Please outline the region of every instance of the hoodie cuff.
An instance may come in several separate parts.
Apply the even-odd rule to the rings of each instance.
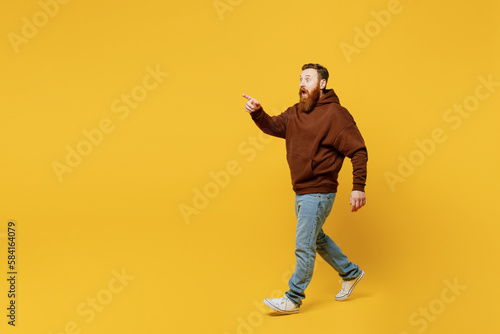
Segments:
[[[353,184],[353,188],[352,190],[360,191],[364,192],[365,185],[361,184]]]
[[[259,109],[251,113],[250,114],[252,118],[253,119],[254,119],[260,116],[263,112],[263,108],[261,106]]]

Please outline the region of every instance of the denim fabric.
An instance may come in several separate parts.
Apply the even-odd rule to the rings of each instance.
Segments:
[[[312,277],[316,255],[316,251],[329,264],[338,272],[340,277],[345,280],[351,280],[358,276],[361,272],[358,266],[349,261],[332,239],[324,233],[322,227],[331,210],[336,194],[334,193],[317,193],[313,194],[296,194],[295,209],[297,218],[296,247],[295,251],[296,261],[295,271],[289,281],[289,286],[290,290],[286,292],[286,296],[296,304],[300,306],[305,295],[304,291],[308,285]]]

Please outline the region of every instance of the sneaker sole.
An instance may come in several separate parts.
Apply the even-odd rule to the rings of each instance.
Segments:
[[[299,308],[297,308],[291,311],[285,311],[281,310],[276,307],[270,302],[269,303],[268,299],[264,299],[264,301],[263,301],[265,305],[272,309],[272,310],[281,314],[294,314],[299,312]]]
[[[347,295],[340,297],[335,297],[335,300],[339,301],[343,301],[347,299],[351,294],[353,291],[355,287],[364,276],[364,271],[362,271],[362,273],[356,278],[354,283],[350,289]]]

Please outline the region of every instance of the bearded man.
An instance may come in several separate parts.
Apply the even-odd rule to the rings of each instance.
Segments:
[[[353,186],[350,198],[351,212],[355,212],[366,204],[366,200],[364,191],[367,171],[367,150],[363,139],[351,114],[341,105],[333,89],[325,89],[329,75],[327,69],[320,65],[310,63],[303,66],[300,78],[299,95],[300,101],[278,116],[268,116],[256,99],[243,93],[243,97],[247,99],[245,110],[250,113],[253,120],[263,133],[286,139],[287,160],[290,170],[293,189],[296,194],[295,201],[295,211],[297,219],[295,252],[296,258],[295,270],[289,281],[289,289],[283,297],[265,299],[264,303],[274,311],[283,314],[297,313],[305,296],[305,290],[311,280],[316,256],[316,252],[337,271],[342,280],[342,287],[335,298],[338,302],[348,298],[356,285],[364,276],[364,272],[355,264],[349,261],[334,241],[324,233],[322,227],[332,208],[338,185],[337,179],[345,157],[350,158],[353,168]]]

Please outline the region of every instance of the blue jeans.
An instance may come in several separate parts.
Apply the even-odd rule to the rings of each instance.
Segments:
[[[286,296],[299,307],[302,303],[302,299],[306,297],[304,292],[312,277],[315,262],[316,252],[329,264],[338,272],[340,277],[345,280],[350,280],[356,278],[361,272],[358,266],[349,261],[338,246],[323,231],[322,227],[331,210],[336,194],[334,193],[316,193],[312,194],[296,194],[295,209],[297,218],[296,247],[295,251],[296,259],[295,271],[289,281],[289,286],[290,290],[286,292]]]

